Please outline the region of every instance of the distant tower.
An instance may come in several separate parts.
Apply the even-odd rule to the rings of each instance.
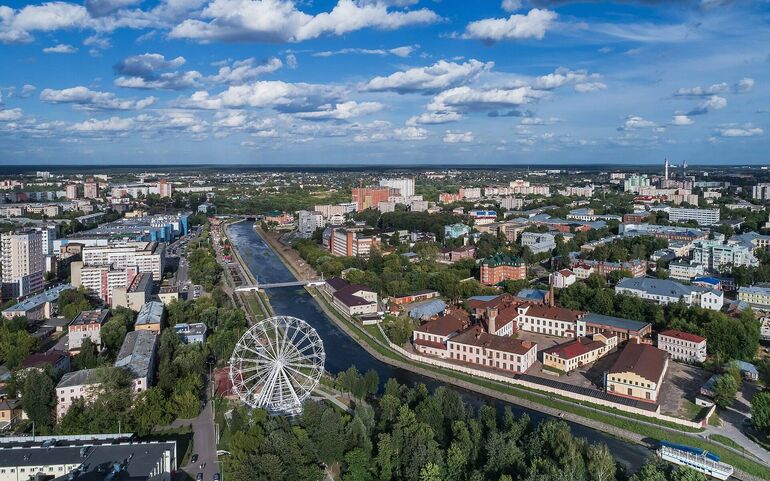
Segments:
[[[666,157],[664,165],[664,180],[669,180],[669,165],[670,165],[668,160]]]
[[[683,162],[683,168],[682,173],[683,171],[683,177],[686,177],[687,162],[685,159]]]

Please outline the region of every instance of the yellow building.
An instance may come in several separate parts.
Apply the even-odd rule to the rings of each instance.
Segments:
[[[755,286],[747,286],[745,287],[740,287],[738,293],[738,300],[746,302],[754,306],[766,307],[770,307],[770,288],[766,288]]]
[[[613,334],[596,333],[586,337],[581,337],[559,345],[544,350],[542,360],[544,367],[549,367],[555,370],[566,373],[588,364],[595,362],[617,346],[618,342],[618,336]]]
[[[156,333],[160,333],[162,326],[164,307],[162,303],[157,301],[152,301],[144,304],[139,311],[135,324],[135,330],[148,330]]]
[[[607,374],[607,392],[614,395],[653,403],[657,402],[657,398],[668,366],[668,357],[666,352],[647,344],[640,344],[629,342]]]

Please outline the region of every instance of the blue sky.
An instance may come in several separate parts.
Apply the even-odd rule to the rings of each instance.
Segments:
[[[0,164],[142,163],[355,164],[422,164],[659,163],[665,157],[691,163],[749,164],[770,162],[770,2],[710,0],[590,2],[562,0],[517,0],[465,2],[457,0],[342,0],[338,1],[230,0],[90,0],[84,2],[0,3]]]

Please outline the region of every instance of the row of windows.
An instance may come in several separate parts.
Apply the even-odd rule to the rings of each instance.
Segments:
[[[652,386],[650,382],[646,383],[637,381],[630,381],[613,376],[610,376],[609,379],[611,381],[625,384],[630,385],[632,385],[644,388],[650,388],[651,390]]]

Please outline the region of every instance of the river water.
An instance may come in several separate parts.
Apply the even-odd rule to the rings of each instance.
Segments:
[[[326,354],[325,370],[334,374],[345,370],[353,364],[361,373],[371,369],[377,371],[382,382],[393,377],[401,383],[409,385],[424,383],[431,389],[443,384],[437,381],[381,362],[372,356],[331,321],[303,287],[285,287],[266,290],[276,314],[293,316],[304,320],[314,327],[324,343]],[[241,222],[228,227],[230,238],[253,274],[260,283],[271,283],[290,282],[296,279],[269,245],[255,232],[252,222]],[[570,423],[573,434],[595,442],[605,442],[618,462],[632,472],[639,469],[651,452],[643,446],[624,442],[593,429]],[[460,393],[465,401],[477,406],[483,403],[488,403],[502,409],[507,403],[453,386],[448,387]],[[535,423],[550,416],[511,404],[512,411],[517,414],[528,414]]]

